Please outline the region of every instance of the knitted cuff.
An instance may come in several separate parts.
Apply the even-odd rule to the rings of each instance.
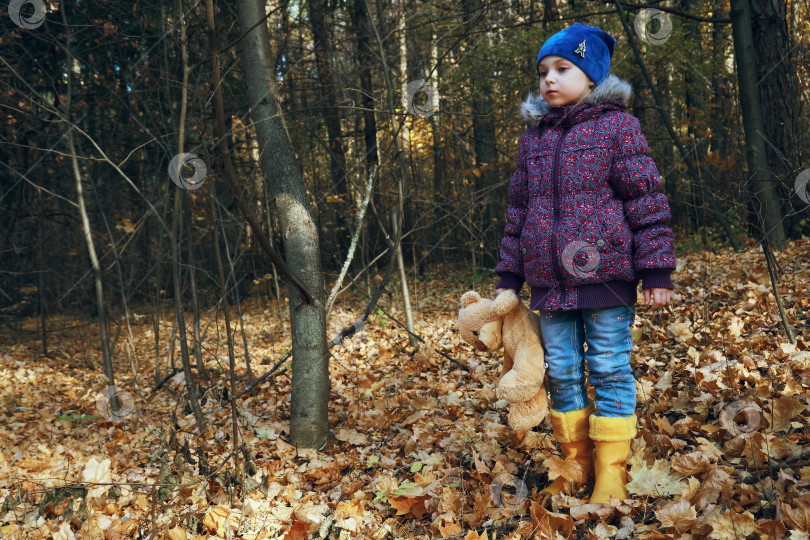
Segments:
[[[622,441],[635,438],[637,434],[636,424],[638,419],[635,414],[627,417],[607,417],[594,415],[590,416],[590,438],[595,441]]]
[[[647,270],[641,271],[642,285],[642,289],[655,288],[661,288],[674,289],[674,286],[671,280],[671,274],[672,270],[668,269],[654,269],[652,270]]]
[[[504,272],[497,272],[501,279],[496,288],[512,289],[519,292],[524,282],[524,278],[515,274],[511,272],[506,271]]]

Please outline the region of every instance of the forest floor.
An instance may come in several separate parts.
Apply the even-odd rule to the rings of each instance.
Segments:
[[[724,249],[681,255],[672,304],[655,312],[637,304],[633,365],[637,379],[639,430],[628,461],[630,498],[612,506],[588,505],[589,488],[540,503],[536,494],[559,469],[559,451],[548,420],[521,438],[507,426],[508,403],[496,400],[494,384],[500,371],[501,353],[481,353],[461,342],[455,327],[461,293],[472,287],[491,298],[495,281],[491,276],[476,279],[469,269],[443,266],[410,284],[417,332],[427,342],[418,353],[409,346],[406,332],[379,309],[356,335],[331,349],[329,416],[332,438],[321,450],[298,450],[289,444],[290,371],[285,364],[251,394],[238,397],[238,440],[247,450],[234,453],[224,321],[211,325],[201,346],[210,377],[199,386],[209,428],[201,434],[187,405],[182,371],[153,391],[155,362],[153,326],[145,307],[133,321],[132,360],[139,386],[133,377],[124,333],[119,336],[114,356],[118,388],[125,406],[116,417],[105,402],[97,326],[90,320],[62,315],[51,319],[50,357],[43,357],[35,320],[14,322],[31,341],[16,341],[7,329],[0,338],[0,501],[0,538],[285,538],[488,538],[809,538],[810,513],[810,240],[802,239],[776,255],[781,269],[779,289],[798,340],[794,346],[785,336],[762,251],[752,242],[743,254]],[[249,298],[242,306],[253,374],[262,375],[290,349],[289,330],[279,324],[276,305]],[[355,320],[366,303],[362,295],[341,296],[328,322],[330,338]],[[379,303],[382,310],[404,321],[398,287],[393,282]],[[241,335],[237,333],[236,352],[239,391],[248,384]],[[161,359],[168,359],[172,322],[169,315],[160,321]],[[435,348],[470,368],[468,372],[431,350]],[[203,328],[214,310],[204,309]]]

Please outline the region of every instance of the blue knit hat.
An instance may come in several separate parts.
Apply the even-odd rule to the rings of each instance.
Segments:
[[[610,59],[613,53],[616,39],[599,28],[580,23],[576,23],[571,26],[558,32],[547,39],[539,51],[537,59],[537,70],[539,76],[539,63],[545,56],[556,55],[567,59],[575,64],[598,85],[607,76],[610,66]]]

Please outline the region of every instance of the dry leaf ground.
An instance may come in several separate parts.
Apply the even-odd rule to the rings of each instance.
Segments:
[[[781,270],[780,292],[799,343],[789,344],[782,329],[762,253],[753,243],[739,255],[727,249],[681,256],[674,300],[667,309],[652,313],[639,305],[634,333],[640,431],[630,454],[631,498],[608,508],[587,504],[588,491],[555,497],[544,508],[534,497],[552,475],[560,474],[556,445],[547,422],[520,438],[506,426],[507,403],[496,401],[493,384],[499,370],[500,355],[478,353],[461,343],[454,328],[460,294],[472,287],[491,297],[494,279],[474,282],[469,270],[444,266],[410,284],[416,308],[417,332],[429,342],[418,354],[408,347],[407,333],[379,310],[357,334],[332,350],[330,416],[333,437],[322,450],[297,450],[288,444],[289,373],[283,371],[238,400],[239,436],[250,452],[237,452],[239,467],[234,465],[224,324],[219,322],[220,340],[211,327],[201,348],[212,377],[201,386],[210,429],[200,435],[184,401],[182,373],[156,391],[151,390],[155,358],[150,316],[134,321],[134,361],[140,387],[133,380],[122,334],[115,353],[119,390],[126,399],[119,419],[106,410],[96,326],[85,318],[63,314],[52,319],[51,358],[42,358],[34,321],[16,321],[30,339],[18,342],[4,330],[0,360],[3,420],[0,424],[0,535],[4,538],[142,538],[157,530],[160,538],[495,538],[808,538],[810,527],[809,387],[810,242],[805,238],[777,255]],[[289,334],[277,324],[276,308],[253,299],[243,305],[254,374],[262,374],[289,349]],[[362,295],[341,297],[328,325],[332,337],[361,313]],[[403,319],[394,283],[379,306],[397,319]],[[241,338],[236,345],[241,390],[247,384]],[[162,358],[167,358],[171,321],[161,321]],[[469,367],[468,373],[429,349],[434,347]]]

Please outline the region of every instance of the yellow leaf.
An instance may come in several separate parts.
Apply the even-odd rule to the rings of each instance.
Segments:
[[[209,509],[204,518],[203,523],[203,527],[211,533],[217,534],[221,537],[224,537],[227,524],[227,519],[231,511],[225,506],[219,505]]]
[[[135,227],[129,218],[123,218],[116,226],[116,230],[122,230],[126,233],[135,233],[136,231]]]
[[[723,540],[729,540],[743,538],[748,536],[756,531],[756,526],[753,515],[749,512],[742,513],[729,509],[725,513],[716,515],[711,522],[712,530],[708,538]]]
[[[186,540],[187,537],[186,532],[179,526],[177,526],[168,530],[166,534],[168,540]]]
[[[463,532],[460,524],[454,521],[452,522],[445,522],[443,521],[438,527],[440,533],[443,538],[454,537],[459,535]]]
[[[675,340],[680,342],[684,342],[692,338],[693,334],[690,329],[691,322],[687,321],[688,322],[676,322],[671,324],[667,327],[667,331]]]
[[[628,472],[633,481],[628,482],[627,487],[628,492],[637,495],[653,495],[658,496],[675,494],[680,493],[682,488],[677,480],[670,476],[670,465],[662,460],[656,460],[652,467],[648,467],[645,463],[640,469],[634,468]]]

